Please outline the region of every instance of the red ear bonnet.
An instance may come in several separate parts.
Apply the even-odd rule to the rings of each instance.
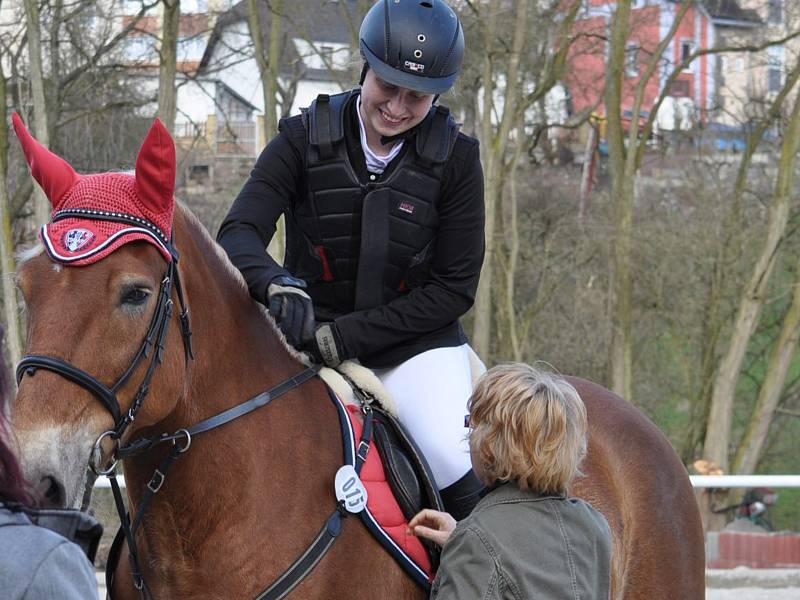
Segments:
[[[175,180],[176,162],[175,147],[172,139],[168,131],[159,119],[156,118],[140,150],[136,163],[135,175],[137,192],[142,201],[150,205],[153,211],[160,212],[167,210],[172,211]]]
[[[100,260],[121,246],[132,241],[144,241],[155,245],[167,261],[171,261],[170,243],[174,205],[173,197],[176,165],[174,143],[169,133],[157,118],[145,139],[137,159],[135,175],[128,173],[105,173],[79,176],[67,162],[40,145],[25,128],[19,116],[14,113],[13,124],[34,177],[48,196],[53,206],[50,222],[43,226],[40,234],[46,250],[53,260],[72,265],[88,265]]]
[[[21,144],[33,177],[37,181],[54,208],[58,209],[60,202],[66,193],[73,187],[80,177],[66,161],[50,151],[33,138],[24,125],[20,116],[15,112],[12,116],[13,127]]]

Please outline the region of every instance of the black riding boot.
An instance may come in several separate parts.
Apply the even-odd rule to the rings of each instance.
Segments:
[[[484,488],[483,484],[479,480],[471,468],[465,475],[454,483],[440,491],[441,497],[446,511],[450,513],[458,522],[470,514],[480,499],[480,494]]]

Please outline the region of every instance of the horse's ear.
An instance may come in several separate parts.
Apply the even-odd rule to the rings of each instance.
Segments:
[[[173,201],[176,167],[176,157],[174,143],[168,131],[159,119],[156,118],[141,148],[136,162],[135,175],[137,191],[141,200],[149,204],[149,208],[158,214],[172,207]]]
[[[15,112],[12,116],[13,127],[22,147],[32,175],[45,193],[53,206],[57,210],[63,198],[80,178],[68,162],[50,151],[37,141],[26,128],[19,114]]]

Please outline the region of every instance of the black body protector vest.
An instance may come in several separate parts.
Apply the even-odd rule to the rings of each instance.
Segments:
[[[355,91],[330,96],[321,94],[303,114],[303,123],[308,142],[306,161],[306,197],[297,199],[292,215],[287,215],[287,248],[285,265],[292,274],[307,281],[319,320],[331,320],[340,315],[385,304],[425,282],[432,257],[438,220],[437,206],[445,164],[453,151],[459,128],[446,108],[434,106],[400,155],[400,162],[385,179],[361,184],[349,159],[344,134],[345,112],[359,91]]]

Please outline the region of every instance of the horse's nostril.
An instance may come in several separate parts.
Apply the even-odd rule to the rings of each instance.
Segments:
[[[37,487],[42,495],[46,505],[58,507],[63,507],[65,502],[65,491],[62,485],[52,476],[46,476],[41,479],[40,483]]]

